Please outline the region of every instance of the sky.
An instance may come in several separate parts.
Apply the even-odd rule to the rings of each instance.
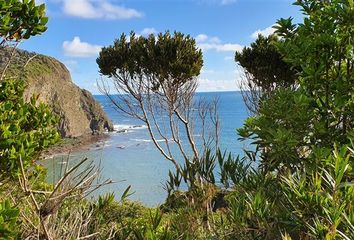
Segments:
[[[204,63],[201,73],[198,77],[199,84],[198,91],[230,91],[238,89],[238,83],[242,78],[242,70],[234,61],[235,52],[240,50],[254,41],[258,34],[267,36],[273,32],[272,27],[278,18],[294,17],[295,21],[299,21],[301,17],[297,7],[292,5],[293,0],[36,0],[36,4],[45,3],[49,20],[48,29],[43,35],[34,37],[22,44],[21,48],[54,57],[64,63],[70,71],[73,81],[82,88],[89,90],[94,94],[99,94],[96,83],[100,76],[96,61],[101,47],[110,45],[123,33],[129,34],[132,30],[137,34],[146,36],[152,33],[179,31],[190,35],[196,39],[198,47],[202,50]]]

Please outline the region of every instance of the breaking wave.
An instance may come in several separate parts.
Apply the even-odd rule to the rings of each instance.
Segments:
[[[114,126],[114,131],[119,132],[128,132],[130,130],[134,130],[147,129],[147,126],[145,125],[131,125],[125,124],[117,125],[119,124],[115,125]]]

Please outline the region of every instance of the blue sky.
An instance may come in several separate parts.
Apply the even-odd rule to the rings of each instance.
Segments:
[[[180,31],[196,38],[198,45],[203,51],[204,65],[199,80],[199,91],[214,91],[237,90],[237,81],[240,81],[240,70],[234,61],[234,53],[254,41],[254,37],[259,33],[266,35],[272,32],[271,26],[280,18],[292,16],[298,21],[301,16],[297,7],[292,5],[293,0],[41,0],[36,3],[42,2],[46,3],[49,20],[47,32],[41,36],[37,36],[21,44],[22,48],[55,57],[64,63],[70,71],[74,82],[81,87],[89,90],[95,94],[99,93],[96,87],[96,80],[100,78],[95,60],[101,47],[109,45],[124,32],[128,34],[132,30],[141,35],[167,31]]]

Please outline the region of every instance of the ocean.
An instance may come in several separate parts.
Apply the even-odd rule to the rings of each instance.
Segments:
[[[101,180],[112,179],[115,183],[102,187],[95,192],[94,196],[110,192],[114,193],[118,200],[126,188],[130,185],[132,194],[129,198],[132,200],[138,201],[147,206],[153,207],[163,203],[167,195],[164,186],[170,169],[173,170],[173,165],[163,157],[153,144],[148,134],[147,128],[142,122],[125,116],[114,109],[110,101],[106,96],[100,95],[96,95],[95,97],[114,124],[116,132],[109,133],[109,138],[102,143],[93,145],[88,151],[75,152],[70,154],[69,158],[75,161],[86,157],[101,168]],[[221,92],[196,93],[196,97],[212,100],[216,97],[219,99],[218,110],[221,124],[220,139],[220,146],[223,151],[228,151],[235,155],[241,154],[245,143],[238,141],[236,129],[242,126],[244,121],[248,116],[248,114],[240,92]],[[45,165],[49,168],[48,172],[58,172],[60,165],[69,156],[63,155],[47,161]]]

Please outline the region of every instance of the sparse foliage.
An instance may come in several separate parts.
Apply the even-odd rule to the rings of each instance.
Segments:
[[[109,77],[111,81],[103,80],[100,85],[102,92],[108,96],[118,110],[140,120],[146,124],[151,138],[157,148],[165,158],[173,163],[179,176],[183,176],[189,186],[193,185],[195,181],[207,181],[201,171],[194,171],[193,177],[188,175],[182,168],[181,162],[178,158],[182,157],[187,167],[193,166],[201,170],[207,155],[207,148],[217,143],[218,131],[219,124],[216,109],[216,104],[209,104],[205,102],[195,102],[194,95],[197,85],[196,79],[203,64],[201,51],[197,49],[195,40],[190,37],[178,32],[171,34],[167,32],[157,36],[151,35],[147,37],[136,37],[134,33],[130,34],[129,42],[124,34],[111,46],[103,48],[97,61],[102,74]],[[197,142],[195,135],[196,128],[202,134],[201,141]],[[114,95],[111,91],[112,87],[118,95]]]

